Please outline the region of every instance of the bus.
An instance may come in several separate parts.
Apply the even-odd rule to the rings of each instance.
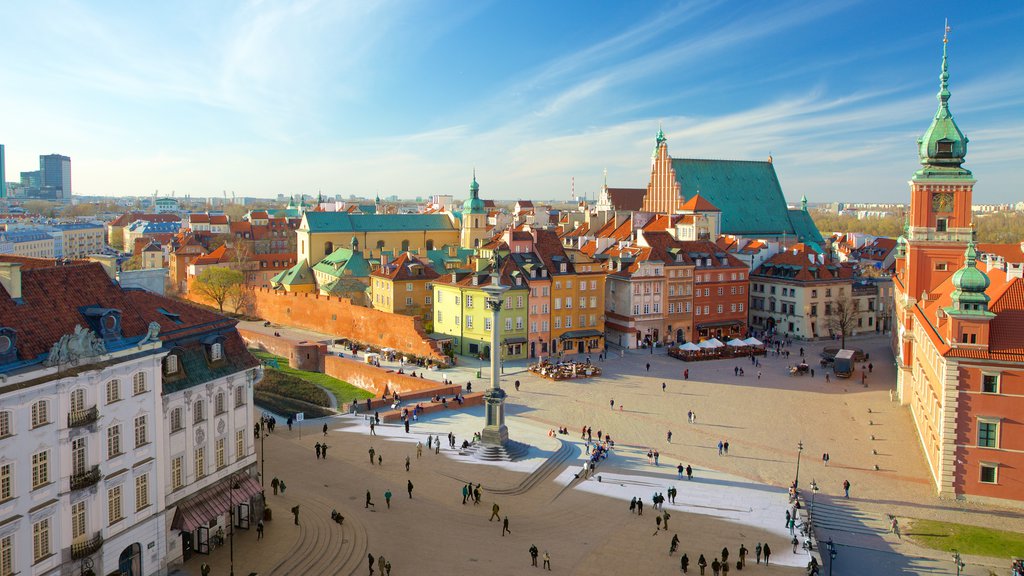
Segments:
[[[854,350],[843,349],[837,352],[833,363],[833,370],[836,376],[842,378],[848,378],[853,374],[855,366],[854,357],[856,353]]]

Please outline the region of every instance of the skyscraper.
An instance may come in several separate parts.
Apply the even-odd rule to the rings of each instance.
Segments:
[[[5,154],[4,145],[0,143],[0,199],[6,198],[7,194],[7,189],[5,169]]]
[[[57,154],[40,155],[41,188],[52,187],[55,195],[55,199],[65,201],[70,201],[72,193],[70,161],[69,157]]]

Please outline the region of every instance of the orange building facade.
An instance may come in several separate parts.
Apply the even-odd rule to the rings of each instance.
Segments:
[[[918,143],[922,167],[911,180],[911,209],[905,232],[898,240],[894,281],[897,323],[893,343],[898,367],[896,391],[901,403],[910,409],[938,496],[1018,506],[1024,503],[1024,413],[1024,289],[1022,246],[997,246],[993,248],[1011,258],[986,259],[973,240],[971,207],[974,177],[964,166],[968,140],[957,126],[949,109],[948,68],[944,39],[939,106],[932,123]]]

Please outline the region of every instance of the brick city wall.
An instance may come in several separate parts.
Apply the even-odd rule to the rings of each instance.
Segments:
[[[266,288],[254,288],[245,312],[249,315],[283,325],[320,332],[378,348],[392,348],[409,355],[428,358],[441,362],[447,361],[439,345],[428,337],[422,326],[422,321],[419,317],[393,314],[352,304],[349,299],[332,297],[309,293],[285,293]],[[201,304],[216,306],[191,290],[185,297]],[[225,312],[233,311],[232,302],[225,303]]]
[[[249,347],[259,349],[288,359],[290,366],[302,370],[324,373],[325,367],[324,360],[327,355],[327,346],[316,342],[304,341],[298,341],[239,328],[238,332]]]
[[[386,389],[389,393],[398,392],[401,396],[423,390],[439,389],[443,387],[434,380],[424,379],[379,368],[361,361],[330,355],[325,358],[325,373],[331,376],[373,393],[377,397],[381,397]]]

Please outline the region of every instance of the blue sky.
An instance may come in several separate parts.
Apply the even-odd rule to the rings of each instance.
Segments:
[[[778,1],[774,2],[477,1],[449,0],[187,2],[43,1],[3,3],[0,70],[5,85],[0,94],[0,143],[6,144],[8,180],[38,165],[37,155],[55,152],[70,155],[77,194],[220,194],[223,189],[250,196],[303,193],[422,196],[441,192],[465,196],[474,166],[485,198],[567,199],[572,178],[578,193],[596,194],[606,167],[611,186],[640,187],[647,184],[653,140],[661,122],[674,157],[764,159],[771,153],[788,199],[910,201],[906,182],[917,167],[915,143],[935,112],[944,18],[950,17],[951,109],[970,142],[967,165],[978,178],[974,202],[1023,201],[1024,126],[1024,5],[1019,2]]]

